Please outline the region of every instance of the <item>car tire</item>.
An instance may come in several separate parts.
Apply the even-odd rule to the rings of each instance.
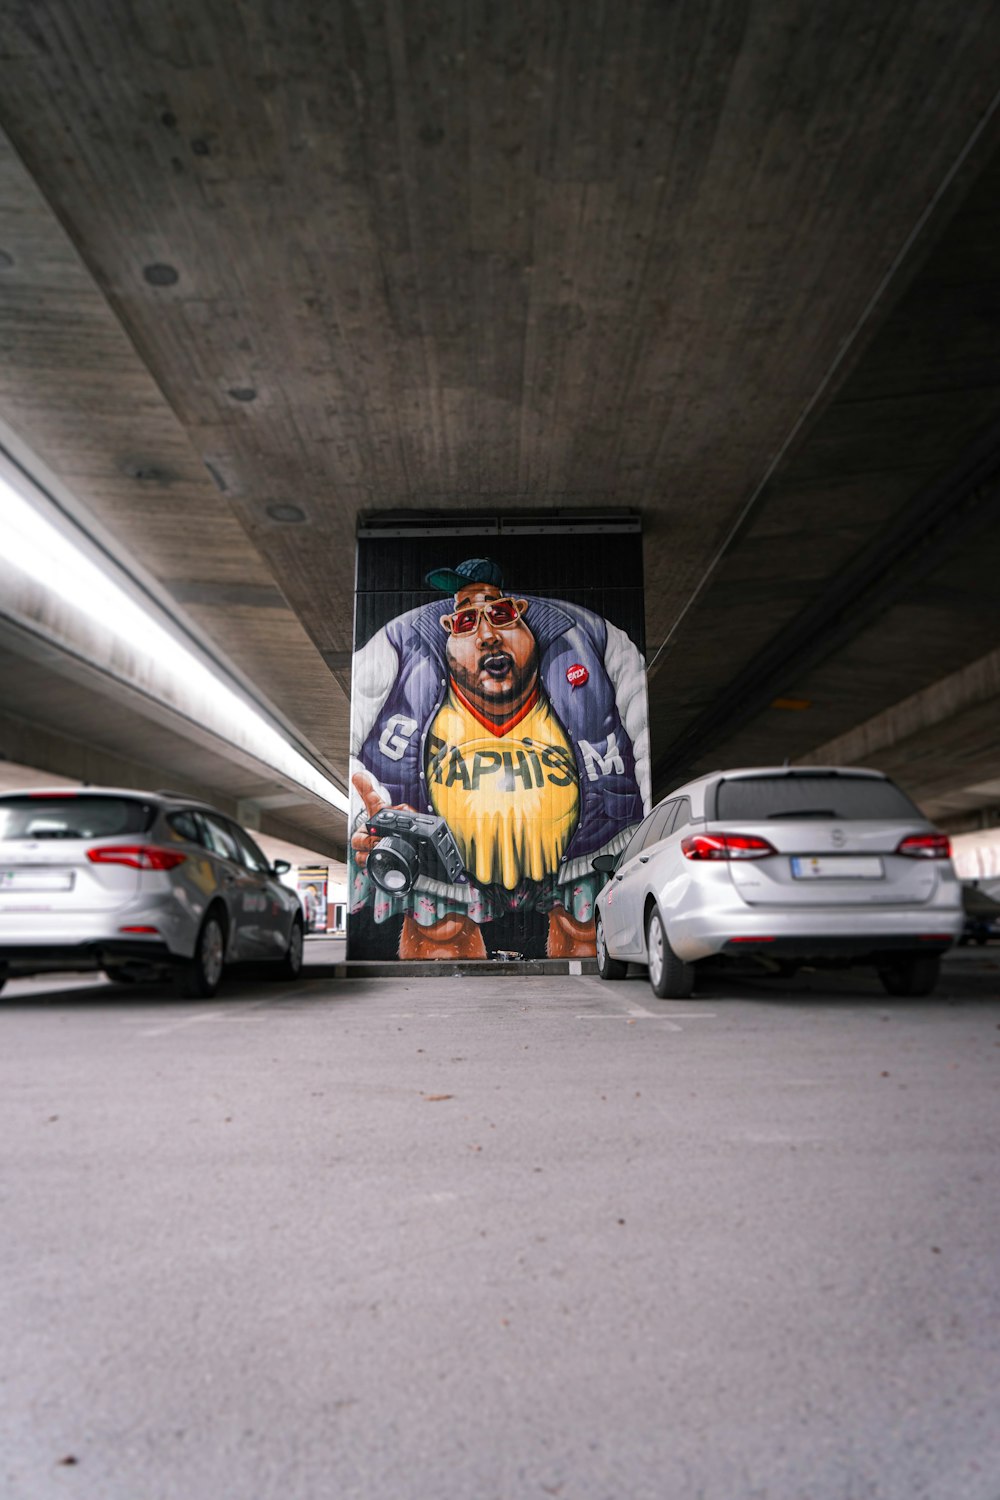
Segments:
[[[293,920],[287,949],[284,955],[271,968],[271,977],[282,980],[293,981],[301,977],[303,962],[304,931],[302,921],[296,916]]]
[[[914,955],[902,958],[879,970],[879,977],[884,988],[888,994],[898,997],[919,997],[931,994],[939,979],[941,960],[939,955]]]
[[[595,921],[595,940],[598,974],[603,980],[615,981],[624,979],[627,973],[627,963],[614,958],[608,953],[601,916],[597,914]]]
[[[646,930],[646,942],[650,984],[655,995],[662,999],[686,999],[692,995],[694,976],[694,966],[678,958],[670,946],[659,911],[654,908],[649,914]]]
[[[225,939],[224,919],[216,907],[207,913],[197,938],[193,956],[179,967],[175,977],[177,991],[184,998],[208,999],[212,997],[218,988],[224,969]]]

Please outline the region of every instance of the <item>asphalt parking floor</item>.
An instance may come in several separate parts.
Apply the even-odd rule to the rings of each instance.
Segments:
[[[867,975],[803,976],[792,984],[717,980],[690,1002],[656,1002],[642,978],[609,985],[588,976],[230,982],[212,1002],[180,1002],[166,989],[38,979],[7,985],[0,1005],[0,1493],[8,1500],[485,1500],[554,1495],[567,1500],[760,1500],[996,1500],[1000,1490],[1000,1152],[1000,948],[950,957],[939,996],[891,1001]]]

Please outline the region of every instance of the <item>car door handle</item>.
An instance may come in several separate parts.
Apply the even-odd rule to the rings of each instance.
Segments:
[[[648,863],[650,856],[640,856],[640,863],[644,864]]]
[[[614,877],[616,882],[620,883],[624,877],[620,874],[618,874]]]

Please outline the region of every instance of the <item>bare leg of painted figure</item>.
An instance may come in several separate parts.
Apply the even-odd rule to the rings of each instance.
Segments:
[[[579,922],[559,905],[549,911],[549,927],[546,951],[549,958],[569,958],[592,957],[596,956],[595,931],[593,921]]]

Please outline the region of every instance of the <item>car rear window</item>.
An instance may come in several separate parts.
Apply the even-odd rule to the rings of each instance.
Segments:
[[[923,817],[912,802],[891,782],[883,779],[828,773],[815,774],[792,774],[726,779],[719,783],[716,794],[716,818],[721,821],[759,821],[775,818],[813,817],[828,816],[839,821],[863,819],[910,820]]]
[[[83,794],[55,795],[35,794],[0,797],[0,841],[20,839],[85,839],[145,833],[153,822],[154,810],[152,805],[135,798]]]

